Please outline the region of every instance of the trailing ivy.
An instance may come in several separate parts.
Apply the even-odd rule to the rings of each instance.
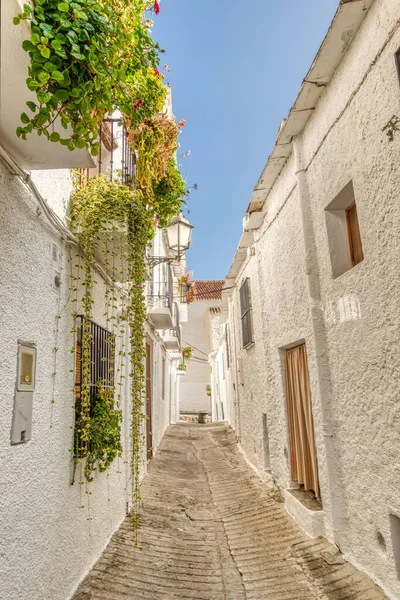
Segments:
[[[143,433],[145,381],[144,360],[145,355],[144,344],[146,313],[144,290],[146,270],[145,250],[154,234],[151,212],[147,209],[141,192],[115,182],[111,183],[101,175],[89,180],[87,187],[75,191],[71,199],[71,224],[76,233],[83,256],[83,274],[79,281],[83,291],[82,301],[84,321],[82,345],[82,376],[80,405],[76,421],[78,445],[75,449],[75,461],[86,461],[84,472],[87,481],[91,481],[93,471],[97,468],[101,471],[107,469],[115,458],[121,455],[120,429],[121,417],[119,410],[113,406],[115,386],[106,391],[102,390],[99,396],[99,410],[90,406],[90,394],[91,374],[90,370],[92,338],[91,334],[93,270],[96,259],[95,254],[100,245],[110,268],[115,257],[124,257],[126,263],[117,277],[122,281],[118,292],[123,298],[123,319],[128,324],[130,345],[127,354],[130,366],[131,416],[132,520],[136,526],[139,522],[139,490],[140,468],[144,438]],[[122,231],[126,232],[126,242],[122,241],[119,247],[113,250],[111,261],[107,258],[109,251],[106,243],[101,246],[101,240],[109,238],[114,246]],[[113,302],[119,300],[113,292]]]
[[[85,469],[86,481],[93,481],[93,473],[97,467],[100,472],[106,471],[110,466],[116,457],[122,457],[121,430],[122,412],[118,409],[114,408],[114,388],[105,389],[100,386],[93,409],[93,413],[90,419],[90,426],[88,430],[88,437],[89,451],[86,458]]]
[[[17,135],[25,139],[28,134],[34,131],[66,146],[71,150],[88,147],[95,156],[99,152],[98,127],[103,118],[118,108],[132,127],[162,110],[166,94],[162,76],[156,68],[159,62],[157,45],[150,37],[147,23],[143,18],[143,14],[150,4],[145,0],[35,0],[34,6],[24,5],[24,12],[13,19],[16,26],[23,20],[30,20],[32,36],[22,44],[30,59],[27,86],[36,96],[36,100],[27,103],[30,112],[21,114],[22,126],[17,128]],[[64,136],[53,129],[57,117],[65,130]]]
[[[174,158],[170,158],[165,174],[154,186],[153,207],[156,215],[160,215],[159,223],[161,227],[166,226],[169,220],[181,210],[184,200],[188,194],[188,190]]]

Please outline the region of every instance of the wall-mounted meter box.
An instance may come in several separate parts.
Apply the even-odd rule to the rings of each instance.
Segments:
[[[34,344],[18,341],[17,366],[17,376],[13,417],[11,431],[11,444],[19,444],[28,441],[31,437],[32,408],[33,406],[33,393],[35,388],[36,368],[36,348]]]

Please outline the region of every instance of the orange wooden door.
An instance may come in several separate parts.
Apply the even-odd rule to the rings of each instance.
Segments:
[[[147,455],[147,459],[149,460],[153,457],[152,440],[152,375],[152,371],[151,367],[152,363],[152,352],[150,344],[146,343],[146,410],[146,433]]]

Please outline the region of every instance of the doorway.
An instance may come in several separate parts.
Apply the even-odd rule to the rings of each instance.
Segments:
[[[304,491],[309,492],[319,500],[320,496],[314,426],[307,355],[305,343],[286,351],[286,389],[290,453],[291,475],[292,480],[297,482]]]
[[[150,344],[146,342],[146,368],[145,372],[146,378],[146,432],[147,457],[147,461],[151,459],[153,455],[152,440],[152,349]]]

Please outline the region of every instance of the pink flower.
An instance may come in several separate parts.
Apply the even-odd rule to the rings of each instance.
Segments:
[[[186,123],[187,122],[183,119],[180,121],[179,121],[178,125],[179,127],[183,127]]]
[[[196,191],[198,189],[198,185],[196,182],[193,186],[193,187]]]
[[[134,109],[138,109],[143,104],[143,100],[141,99],[137,101],[133,106]]]
[[[170,67],[166,64],[164,64],[163,68],[166,72],[170,72]]]
[[[157,16],[160,12],[160,6],[158,1],[156,0],[155,0],[154,5],[154,11]]]

